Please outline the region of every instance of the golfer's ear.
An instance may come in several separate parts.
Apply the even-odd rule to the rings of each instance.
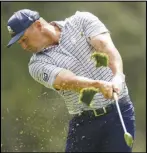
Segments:
[[[34,24],[35,28],[39,29],[41,32],[42,25],[40,21],[38,20],[34,22]]]

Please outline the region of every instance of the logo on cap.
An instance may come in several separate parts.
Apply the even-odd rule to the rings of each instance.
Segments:
[[[7,26],[7,28],[10,34],[13,35],[15,33],[11,28],[10,26]]]

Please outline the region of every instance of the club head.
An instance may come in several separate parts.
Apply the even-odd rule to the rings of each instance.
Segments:
[[[124,134],[125,141],[127,145],[131,148],[133,144],[133,138],[131,134],[127,132]]]

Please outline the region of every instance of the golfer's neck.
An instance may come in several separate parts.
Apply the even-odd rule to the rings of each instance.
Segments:
[[[54,26],[55,30],[55,35],[54,40],[55,44],[58,44],[59,42],[60,37],[61,33],[61,29],[57,26],[56,25]]]

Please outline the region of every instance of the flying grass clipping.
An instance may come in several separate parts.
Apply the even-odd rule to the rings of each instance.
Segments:
[[[79,100],[80,104],[82,102],[89,106],[91,106],[91,103],[93,99],[95,94],[99,92],[99,89],[93,88],[95,87],[92,87],[88,88],[84,88],[80,90],[80,95]],[[95,65],[97,68],[102,66],[107,67],[109,62],[108,55],[106,53],[102,53],[94,52],[91,56],[91,60],[92,58],[95,62]]]

